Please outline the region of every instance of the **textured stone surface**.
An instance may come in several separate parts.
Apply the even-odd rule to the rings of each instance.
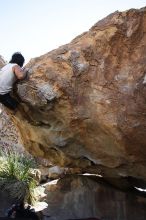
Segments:
[[[145,208],[146,204],[145,198],[135,195],[131,193],[126,193],[115,189],[102,182],[100,179],[98,183],[91,178],[84,176],[67,176],[67,177],[58,181],[57,185],[50,185],[46,187],[48,208],[44,210],[44,214],[52,217],[46,218],[52,220],[69,219],[83,219],[91,217],[95,217],[99,219],[106,220],[145,220],[146,216],[146,212]]]
[[[20,122],[16,120],[15,121],[15,116],[13,116],[13,112],[11,115],[11,112],[5,107],[0,103],[0,147],[4,150],[8,151],[11,150],[17,152],[17,149],[20,153],[25,151],[24,146],[23,144],[21,135],[18,123]]]
[[[15,116],[14,121],[19,137],[19,141],[28,151],[37,156],[48,159],[52,164],[64,167],[76,167],[80,168],[84,171],[98,173],[107,178],[112,177],[121,177],[130,176],[141,179],[146,180],[146,140],[145,136],[146,130],[146,85],[143,84],[143,80],[146,73],[146,8],[139,10],[131,10],[123,12],[116,12],[110,15],[93,26],[88,32],[84,33],[76,38],[69,44],[60,47],[40,57],[31,60],[28,66],[31,70],[32,74],[29,81],[20,82],[17,86],[17,93],[23,104]],[[5,138],[9,135],[9,131],[5,132]],[[4,136],[1,136],[1,143],[3,143]],[[13,141],[13,146],[19,142]]]

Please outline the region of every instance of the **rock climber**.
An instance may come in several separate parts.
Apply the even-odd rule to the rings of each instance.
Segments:
[[[8,64],[1,68],[0,73],[0,102],[10,109],[14,111],[17,107],[19,103],[12,95],[11,92],[12,94],[13,87],[16,81],[18,80],[22,80],[27,78],[28,70],[28,68],[22,68],[25,60],[23,56],[20,52],[17,52],[12,55],[11,59]]]

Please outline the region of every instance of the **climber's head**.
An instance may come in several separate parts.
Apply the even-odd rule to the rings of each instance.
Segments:
[[[9,63],[15,63],[19,65],[21,68],[23,65],[25,60],[21,53],[19,52],[17,52],[13,54],[11,60],[10,59]]]

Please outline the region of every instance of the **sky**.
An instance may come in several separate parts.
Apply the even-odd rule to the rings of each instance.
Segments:
[[[89,30],[95,23],[103,18],[109,14],[117,10],[122,11],[132,8],[141,8],[146,6],[146,0],[0,0],[0,55],[2,55],[6,61],[9,61],[13,53],[19,51],[24,55],[26,61],[25,64],[32,58],[40,56],[69,42],[77,36],[84,32]]]

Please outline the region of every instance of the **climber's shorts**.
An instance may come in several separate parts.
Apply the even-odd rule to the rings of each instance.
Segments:
[[[11,96],[8,92],[7,94],[1,95],[0,96],[0,102],[6,106],[7,107],[13,110],[15,110],[16,109],[18,105],[18,101],[12,97]]]

